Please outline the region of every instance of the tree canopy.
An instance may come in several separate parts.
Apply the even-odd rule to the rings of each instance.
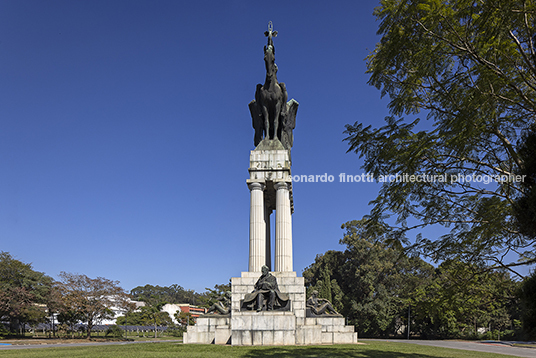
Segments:
[[[409,300],[412,312],[413,327],[412,331],[418,334],[423,338],[458,338],[463,333],[467,336],[477,337],[478,327],[490,327],[496,330],[503,331],[507,329],[513,330],[513,320],[519,317],[516,292],[519,284],[511,279],[508,273],[503,270],[494,271],[484,270],[476,265],[450,260],[446,260],[434,272],[432,280],[425,285],[421,285],[412,295]]]
[[[193,290],[187,290],[177,284],[163,287],[157,285],[155,286],[148,284],[144,286],[138,286],[132,289],[130,293],[133,299],[146,302],[151,301],[156,301],[170,303],[174,304],[178,303],[201,304],[205,302],[204,295],[198,293]]]
[[[369,83],[381,90],[382,96],[388,96],[391,114],[382,128],[373,128],[358,122],[345,126],[349,148],[365,160],[363,168],[375,177],[392,175],[396,179],[383,182],[364,229],[372,233],[378,225],[388,227],[389,239],[405,244],[437,261],[452,259],[513,269],[517,266],[536,262],[536,239],[521,233],[514,217],[513,204],[523,192],[521,178],[515,176],[524,163],[516,143],[534,121],[536,110],[536,56],[534,40],[536,15],[536,5],[533,1],[507,0],[476,1],[470,0],[441,1],[437,0],[382,0],[375,13],[380,22],[378,33],[383,37],[367,59]],[[438,239],[421,237],[418,230],[429,225],[443,225],[446,233]],[[419,119],[405,120],[402,116],[416,117],[421,112],[432,123],[424,125]],[[515,254],[519,259],[510,259]]]
[[[61,272],[59,276],[62,280],[57,283],[57,288],[62,295],[63,305],[63,311],[70,312],[77,312],[80,316],[82,321],[87,322],[87,338],[91,338],[91,332],[92,328],[99,320],[113,317],[113,313],[111,309],[114,307],[126,310],[132,309],[128,295],[119,285],[119,281],[114,281],[101,277],[93,279],[85,275]]]
[[[400,312],[406,310],[409,298],[416,288],[429,282],[433,274],[433,267],[418,258],[408,256],[401,250],[390,247],[385,240],[385,236],[368,236],[362,228],[362,221],[351,221],[342,226],[346,231],[341,243],[347,246],[345,252],[329,251],[322,255],[317,256],[314,263],[307,268],[303,273],[309,293],[314,289],[318,290],[320,297],[332,300],[333,305],[340,313],[349,318],[350,322],[355,325],[360,336],[386,336],[394,333],[400,325]]]
[[[344,224],[345,233],[341,243],[347,247],[344,251],[328,251],[316,257],[315,262],[303,272],[308,293],[314,289],[318,290],[320,297],[332,300],[333,306],[356,326],[359,337],[374,337],[407,334],[408,313],[410,313],[410,333],[425,338],[446,338],[477,337],[478,327],[488,327],[503,331],[510,330],[510,338],[514,337],[514,320],[519,318],[517,291],[520,283],[513,281],[505,270],[483,270],[473,264],[448,259],[436,268],[417,257],[411,257],[399,246],[390,244],[388,236],[380,234],[369,237],[362,221],[352,221]],[[530,285],[526,285],[524,302],[532,307],[530,300],[533,296]]]
[[[520,286],[518,294],[520,298],[521,317],[523,324],[523,328],[526,335],[527,340],[536,340],[536,270],[529,277],[525,278],[521,286]]]
[[[526,179],[521,185],[522,194],[518,197],[514,203],[514,211],[520,232],[529,237],[536,238],[536,124],[533,124],[530,131],[527,131],[523,136],[518,147],[519,154],[522,164],[518,171],[519,175],[524,175]]]
[[[9,321],[11,330],[17,330],[20,325],[24,323],[32,323],[45,322],[47,315],[47,305],[53,304],[52,300],[56,296],[52,294],[52,279],[44,274],[33,270],[31,264],[27,264],[15,259],[8,252],[0,252],[0,321]]]

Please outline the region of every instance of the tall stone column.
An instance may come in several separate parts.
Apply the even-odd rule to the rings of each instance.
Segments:
[[[276,191],[276,224],[275,247],[275,266],[274,271],[278,272],[285,271],[293,271],[292,254],[292,231],[291,212],[289,188],[289,183],[281,181],[273,184]]]
[[[270,270],[271,271],[272,270],[271,261],[271,229],[270,218],[272,211],[265,204],[265,218],[266,232],[265,239],[266,243],[265,258],[265,264]]]
[[[250,219],[249,242],[249,272],[260,272],[262,267],[266,261],[265,253],[266,247],[266,231],[265,212],[264,195],[263,191],[265,187],[264,183],[253,182],[248,184],[250,191]]]

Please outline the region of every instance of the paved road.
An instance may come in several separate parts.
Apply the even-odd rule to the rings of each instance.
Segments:
[[[513,347],[508,344],[508,342],[494,342],[487,343],[475,341],[453,341],[431,340],[379,340],[382,341],[386,341],[404,344],[405,343],[440,347],[447,348],[466,350],[488,353],[492,353],[503,354],[520,357],[535,358],[536,356],[536,349],[530,348]],[[373,339],[359,339],[360,342],[366,343],[367,340],[375,340]]]

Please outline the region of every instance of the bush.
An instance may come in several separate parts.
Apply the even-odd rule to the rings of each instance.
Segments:
[[[105,335],[107,337],[109,336],[117,338],[125,336],[124,335],[124,330],[117,326],[118,325],[113,325],[108,328]]]
[[[5,337],[10,335],[10,334],[9,330],[5,328],[5,327],[1,322],[0,325],[0,339],[6,338]]]
[[[181,327],[177,327],[179,328],[171,328],[167,330],[166,329],[166,334],[170,336],[177,337],[183,337],[183,333],[187,330]]]

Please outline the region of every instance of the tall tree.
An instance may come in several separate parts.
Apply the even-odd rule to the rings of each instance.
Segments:
[[[132,312],[129,312],[127,317],[123,316],[121,316],[117,317],[116,322],[117,325],[130,325],[139,326],[150,325],[150,322],[148,325],[146,319],[141,311],[142,310],[136,310]]]
[[[27,264],[15,259],[8,252],[0,252],[0,321],[9,321],[11,330],[16,332],[22,323],[35,323],[44,322],[46,318],[46,312],[45,308],[47,304],[51,303],[52,296],[52,279],[44,274],[33,270],[31,264]]]
[[[521,187],[522,191],[514,203],[514,210],[520,232],[525,235],[532,238],[536,238],[536,124],[533,124],[530,129],[523,134],[518,147],[519,156],[522,161],[522,164],[517,173],[526,177]]]
[[[536,340],[536,270],[531,275],[524,280],[522,284],[519,292],[521,307],[521,316],[523,323],[523,329],[528,340]]]
[[[138,286],[132,289],[130,293],[133,299],[141,301],[155,300],[170,303],[183,303],[196,304],[202,301],[202,295],[201,295],[193,290],[187,290],[178,284],[174,284],[170,286],[155,286],[148,284],[144,286]]]
[[[90,339],[93,326],[100,320],[113,317],[113,313],[111,309],[114,307],[128,310],[131,306],[128,294],[119,286],[119,282],[100,277],[93,279],[85,275],[61,272],[59,276],[62,281],[57,283],[58,290],[61,292],[64,303],[65,310],[78,312],[87,324],[87,338]]]
[[[168,312],[161,311],[161,308],[167,303],[163,302],[158,303],[154,302],[140,308],[142,320],[145,325],[151,325],[155,327],[154,334],[155,332],[154,338],[158,338],[157,337],[158,326],[167,326],[172,324],[171,318]]]
[[[194,325],[195,321],[192,314],[189,312],[185,312],[181,310],[180,310],[175,313],[175,319],[183,326]]]
[[[212,288],[205,288],[206,290],[205,294],[200,298],[200,302],[202,302],[202,306],[208,307],[218,301],[220,297],[227,293],[231,291],[231,279],[228,284],[217,284]]]
[[[396,332],[397,323],[407,310],[409,299],[418,286],[427,284],[433,275],[433,270],[432,266],[417,258],[408,257],[400,248],[392,247],[385,241],[386,237],[378,230],[378,235],[368,236],[365,231],[361,229],[364,221],[352,221],[342,225],[346,232],[340,243],[348,246],[344,252],[330,251],[316,257],[315,262],[303,272],[309,292],[312,287],[317,289],[326,286],[329,279],[334,306],[355,325],[360,336],[385,336]],[[328,272],[331,280],[326,277]]]
[[[512,280],[507,272],[485,270],[475,265],[454,261],[447,260],[436,269],[433,280],[427,286],[422,286],[411,298],[413,327],[412,331],[425,338],[459,338],[463,336],[476,336],[478,327],[492,327],[498,330],[509,328],[513,325],[512,318],[517,312],[517,299],[515,295],[518,283]]]
[[[486,1],[464,0],[445,1],[431,0],[382,0],[374,13],[380,21],[379,33],[382,37],[367,62],[370,83],[390,97],[389,108],[392,114],[384,127],[373,129],[358,122],[345,126],[350,150],[364,158],[364,169],[376,177],[394,175],[384,182],[364,229],[372,231],[377,223],[389,227],[390,238],[408,245],[436,260],[453,259],[506,267],[514,271],[515,266],[536,263],[536,239],[520,233],[513,217],[513,203],[521,191],[521,182],[512,177],[523,164],[515,145],[521,132],[533,124],[536,113],[536,54],[534,40],[536,17],[536,4],[531,0],[492,0]],[[448,232],[440,238],[424,238],[417,234],[413,243],[409,233],[431,225],[443,225]],[[418,114],[422,110],[433,124],[420,127],[419,120],[405,121],[401,116]],[[518,254],[519,262],[508,260],[512,253]],[[411,179],[402,180],[404,174],[421,176]]]

